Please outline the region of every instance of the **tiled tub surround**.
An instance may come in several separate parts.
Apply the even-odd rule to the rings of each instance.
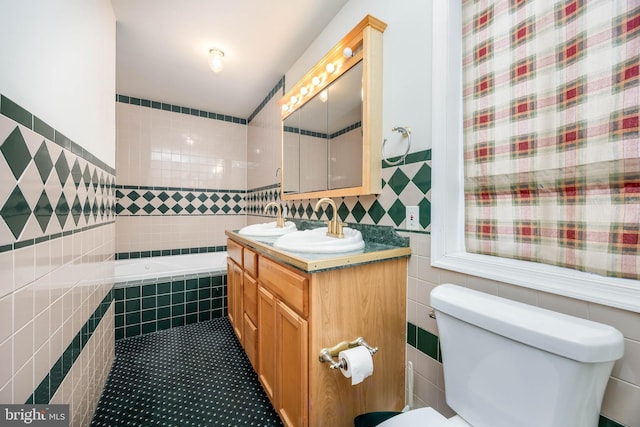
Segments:
[[[115,302],[115,338],[119,340],[184,325],[224,317],[226,313],[226,252],[184,255],[116,261],[116,282],[114,290]]]
[[[3,96],[0,100],[0,212],[0,359],[0,402],[24,403],[30,401],[70,404],[71,425],[83,424],[93,412],[113,358],[113,308],[109,308],[115,246],[114,169],[22,107]]]
[[[246,120],[202,111],[119,95],[116,105],[117,134],[116,164],[118,169],[117,184],[117,253],[130,253],[221,246],[225,244],[224,229],[238,229],[244,225],[244,203],[246,183]]]

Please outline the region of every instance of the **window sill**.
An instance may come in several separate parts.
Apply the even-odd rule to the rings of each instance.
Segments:
[[[602,276],[549,265],[523,261],[462,252],[448,254],[432,260],[432,266],[467,274],[543,291],[636,312],[640,312],[640,285],[638,281],[627,279],[621,279]]]

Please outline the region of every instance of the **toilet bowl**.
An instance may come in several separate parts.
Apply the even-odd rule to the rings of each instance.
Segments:
[[[381,423],[378,427],[565,427],[570,426],[597,427],[602,399],[614,362],[623,355],[623,336],[619,331],[610,326],[513,301],[450,284],[437,286],[431,293],[431,304],[435,311],[442,357],[447,405],[458,414],[448,419],[432,408],[422,408],[404,412]]]

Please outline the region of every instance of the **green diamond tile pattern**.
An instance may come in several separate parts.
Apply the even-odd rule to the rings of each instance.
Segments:
[[[58,158],[55,163],[55,167],[61,186],[64,186],[69,175],[70,171],[66,158],[64,151],[63,151]]]
[[[419,222],[421,231],[429,232],[431,228],[430,206],[431,176],[431,151],[427,150],[409,155],[405,164],[392,167],[383,167],[382,172],[382,193],[377,195],[337,198],[333,198],[338,207],[338,215],[343,222],[350,223],[391,226],[401,230],[405,228],[406,206],[420,206]],[[263,212],[264,205],[269,201],[273,200],[280,202],[282,206],[287,208],[288,217],[300,219],[315,220],[329,220],[332,216],[331,209],[321,208],[318,213],[312,211],[317,199],[286,201],[280,201],[279,185],[275,185],[247,191],[246,200],[246,213],[250,215],[266,216]],[[267,216],[273,216],[276,214],[268,211]]]
[[[17,240],[28,220],[32,212],[26,200],[19,187],[17,185],[11,194],[0,210],[0,214],[7,225]]]
[[[398,167],[389,180],[388,184],[392,189],[395,193],[398,197],[403,192],[410,180],[404,172]]]
[[[406,214],[406,208],[404,204],[398,198],[393,204],[388,211],[388,213],[395,225],[398,226],[405,220]]]
[[[346,221],[347,218],[349,214],[350,213],[348,208],[345,203],[340,203],[340,205],[338,207],[338,215],[340,219],[342,222]]]
[[[79,165],[78,159],[76,159],[73,164],[73,166],[71,170],[71,173],[72,179],[76,189],[80,186],[82,178],[82,173],[81,169]]]
[[[0,146],[0,151],[5,158],[15,178],[18,180],[32,159],[24,138],[18,126],[16,126],[14,130],[5,138]]]
[[[359,223],[360,223],[367,213],[367,212],[363,205],[358,201],[357,201],[351,210],[351,214],[358,224]],[[347,220],[346,216],[343,220],[343,221],[347,221]],[[346,203],[342,205],[346,206]]]
[[[53,209],[45,191],[43,190],[34,210],[33,214],[34,213],[43,233],[46,231],[48,225],[52,215]]]
[[[386,213],[385,209],[384,209],[380,203],[376,200],[371,206],[368,211],[369,217],[373,220],[374,224],[378,224],[382,219]]]
[[[43,141],[41,145],[35,155],[33,159],[40,175],[43,183],[45,183],[53,167],[53,165],[49,151],[46,142]]]
[[[33,241],[40,238],[111,222],[115,219],[115,176],[88,160],[25,127],[18,125],[12,118],[0,114],[0,154],[0,175],[5,192],[0,192],[0,219],[12,233],[0,236],[0,246],[11,245],[17,242]],[[24,141],[32,141],[33,145],[30,149]],[[93,176],[97,185],[91,187]]]
[[[148,187],[126,188],[117,184],[116,191],[118,200],[115,209],[118,216],[173,215],[191,215],[238,214],[243,213],[245,206],[244,192],[236,192],[232,193],[228,190],[202,189],[186,189],[178,190],[174,188]]]
[[[90,184],[91,178],[91,174],[88,165],[86,165],[83,174],[83,178],[85,185],[85,189],[89,190],[88,189]]]
[[[416,186],[420,190],[425,194],[431,189],[431,168],[426,162],[420,168],[416,174],[411,180]]]

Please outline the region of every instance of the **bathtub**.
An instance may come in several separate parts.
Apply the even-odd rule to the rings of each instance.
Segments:
[[[115,261],[115,271],[113,295],[115,306],[115,339],[119,340],[222,317],[227,316],[226,285],[226,252],[212,252],[196,254],[150,257]]]
[[[188,275],[196,275],[202,273],[208,273],[212,274],[226,272],[226,265],[227,251],[223,252],[216,252],[182,255],[140,258],[136,259],[119,260],[115,261],[115,273],[114,282],[116,286],[126,284],[127,282],[150,281],[157,279],[171,278]]]

